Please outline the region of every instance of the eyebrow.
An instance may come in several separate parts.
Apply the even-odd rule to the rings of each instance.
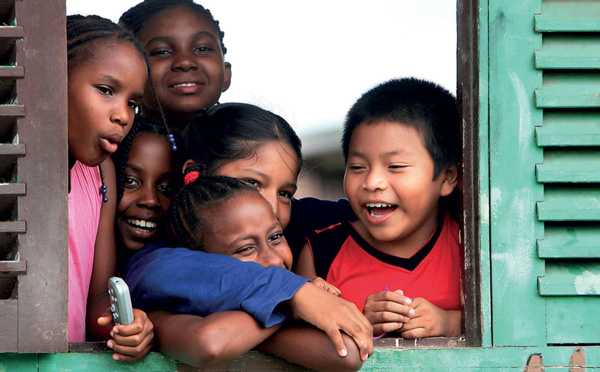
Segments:
[[[386,157],[397,155],[407,154],[411,153],[407,151],[402,149],[401,150],[397,150],[385,152],[386,153],[381,154],[381,156]],[[351,151],[348,155],[348,157],[353,156],[361,157],[362,158],[366,158],[366,156],[364,153],[357,151]]]
[[[170,41],[174,38],[170,36],[156,36],[148,41],[145,46],[147,47],[156,42],[168,42]],[[194,38],[198,38],[201,37],[208,36],[214,40],[216,41],[217,40],[215,36],[211,33],[207,31],[201,31],[194,34],[193,35]]]

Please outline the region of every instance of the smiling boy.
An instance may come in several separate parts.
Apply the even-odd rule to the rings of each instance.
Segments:
[[[342,141],[346,167],[344,184],[347,197],[359,221],[341,223],[317,232],[309,238],[298,263],[298,273],[309,277],[320,276],[339,289],[342,297],[355,303],[373,325],[375,336],[398,331],[403,338],[416,338],[438,336],[458,336],[462,333],[460,285],[461,281],[462,251],[458,239],[458,224],[450,218],[450,211],[443,207],[442,201],[452,194],[457,184],[460,151],[459,124],[455,97],[443,88],[433,83],[412,78],[387,81],[365,93],[353,106],[347,116]]]

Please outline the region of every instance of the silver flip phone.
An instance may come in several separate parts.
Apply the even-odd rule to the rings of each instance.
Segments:
[[[129,289],[124,280],[118,277],[111,277],[108,282],[108,289],[111,305],[111,311],[115,325],[126,325],[132,323],[134,319]]]

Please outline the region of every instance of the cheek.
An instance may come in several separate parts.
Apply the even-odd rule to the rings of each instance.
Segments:
[[[278,212],[276,216],[283,229],[285,229],[289,223],[291,216],[291,206],[289,203],[285,203],[281,202],[279,205]]]

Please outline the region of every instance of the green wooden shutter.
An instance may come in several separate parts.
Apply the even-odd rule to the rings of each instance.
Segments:
[[[544,0],[541,14],[535,15],[535,31],[542,35],[542,48],[534,53],[535,68],[543,72],[543,88],[535,90],[535,106],[543,111],[543,125],[536,127],[536,145],[543,149],[543,162],[536,165],[536,180],[544,186],[544,199],[537,204],[537,219],[544,224],[544,237],[537,240],[537,255],[545,261],[545,274],[538,278],[538,291],[546,302],[547,344],[600,343],[600,323],[598,317],[600,308],[600,230],[600,2],[585,0],[562,1],[558,0]]]

